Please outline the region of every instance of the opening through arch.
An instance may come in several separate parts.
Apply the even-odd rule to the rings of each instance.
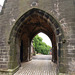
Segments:
[[[37,55],[37,54],[40,55],[50,55],[50,51],[51,53],[52,54],[51,50],[52,52],[52,43],[49,37],[45,34],[41,32],[39,33],[32,39],[31,46],[31,50],[32,54]]]

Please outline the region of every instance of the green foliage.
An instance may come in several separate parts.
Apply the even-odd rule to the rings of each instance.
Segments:
[[[52,48],[48,45],[45,44],[47,43],[42,42],[43,39],[37,35],[36,35],[33,40],[33,47],[36,49],[34,50],[38,52],[36,53],[42,53],[40,54],[48,55],[50,52],[50,48]]]

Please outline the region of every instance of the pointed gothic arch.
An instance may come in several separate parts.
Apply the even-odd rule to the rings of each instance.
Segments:
[[[52,54],[53,52],[52,57],[53,55],[52,59],[54,63],[55,61],[58,65],[60,61],[59,58],[61,55],[60,51],[61,51],[63,44],[64,40],[63,42],[64,37],[62,29],[60,25],[54,17],[50,14],[49,14],[46,12],[42,10],[36,8],[32,8],[34,9],[31,9],[22,15],[17,21],[13,27],[11,31],[9,39],[10,49],[10,55],[9,68],[12,68],[10,69],[17,67],[18,65],[19,67],[21,62],[20,59],[20,48],[22,40],[23,42],[23,46],[24,44],[23,51],[23,61],[29,61],[31,57],[30,56],[30,45],[31,41],[36,34],[40,32],[42,32],[49,36],[50,40],[51,39],[53,47],[53,51]]]

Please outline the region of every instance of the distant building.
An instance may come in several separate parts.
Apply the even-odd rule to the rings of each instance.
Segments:
[[[2,8],[1,4],[0,7],[0,11],[1,13]]]

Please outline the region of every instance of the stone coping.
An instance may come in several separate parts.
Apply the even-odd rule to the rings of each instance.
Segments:
[[[69,74],[63,73],[59,73],[59,75],[75,75],[75,72],[71,72],[73,73],[67,73]]]
[[[17,68],[11,69],[6,70],[0,69],[0,73],[6,73],[9,75],[13,75],[19,68],[19,66],[15,67]],[[4,75],[5,74],[3,74],[3,75]]]

